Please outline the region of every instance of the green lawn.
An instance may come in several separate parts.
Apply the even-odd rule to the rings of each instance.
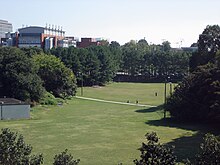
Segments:
[[[127,102],[128,100],[132,103],[136,103],[136,100],[138,100],[140,104],[144,104],[159,105],[163,103],[164,101],[164,84],[160,83],[113,83],[103,87],[97,87],[83,88],[83,96],[86,97],[90,97],[99,99],[103,99],[115,101]],[[167,84],[167,95],[169,95],[170,91],[170,86],[171,85]],[[81,88],[79,88],[77,94],[79,96],[81,96]],[[155,93],[157,93],[157,96],[155,96]],[[171,86],[173,87],[175,84]]]
[[[34,153],[44,153],[44,164],[52,164],[54,155],[62,151],[67,148],[74,157],[81,159],[80,164],[85,165],[116,165],[121,162],[124,164],[133,164],[132,162],[135,158],[139,158],[139,153],[138,149],[144,140],[144,136],[146,132],[157,131],[162,143],[173,144],[178,146],[176,153],[183,157],[192,155],[195,151],[191,149],[196,145],[197,146],[202,137],[197,133],[203,131],[201,126],[191,125],[183,125],[175,124],[167,120],[162,120],[163,114],[161,108],[146,108],[97,102],[73,98],[66,104],[62,106],[38,107],[33,108],[31,113],[32,119],[28,120],[8,121],[0,121],[0,128],[8,127],[12,130],[23,134],[27,143],[32,145]],[[84,96],[109,100],[122,101],[130,100],[132,102],[138,99],[140,103],[159,105],[163,104],[163,84],[145,84],[123,83],[114,83],[105,87],[99,88],[84,88]],[[156,91],[159,96],[154,96]]]

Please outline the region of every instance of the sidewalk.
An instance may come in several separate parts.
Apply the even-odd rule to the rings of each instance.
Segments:
[[[141,104],[127,103],[123,102],[111,101],[98,99],[92,98],[83,97],[79,96],[75,96],[75,98],[87,100],[95,101],[100,102],[111,103],[115,104],[128,105],[132,106],[145,107],[156,107],[158,106],[149,105]]]

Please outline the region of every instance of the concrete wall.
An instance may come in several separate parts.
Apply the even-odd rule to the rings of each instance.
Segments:
[[[30,118],[30,105],[0,105],[0,118],[3,120],[17,119],[21,119]]]

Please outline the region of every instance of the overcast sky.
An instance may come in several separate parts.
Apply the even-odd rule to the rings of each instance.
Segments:
[[[118,41],[121,45],[132,40],[137,40],[145,38],[150,43],[161,44],[163,39],[167,40],[172,43],[172,47],[178,47],[181,45],[176,42],[182,41],[182,46],[190,46],[193,42],[197,42],[199,36],[207,25],[212,25],[216,24],[220,25],[220,0],[0,0],[1,5],[0,10],[1,11],[0,18],[8,21],[13,24],[14,31],[23,25],[34,26],[32,25],[43,26],[51,24],[64,27],[63,28],[66,32],[66,36],[85,37],[92,37],[96,38],[101,37],[107,38],[111,41]]]

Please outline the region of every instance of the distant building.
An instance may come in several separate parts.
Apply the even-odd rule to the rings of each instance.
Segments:
[[[30,118],[30,105],[26,103],[16,99],[12,98],[0,98],[0,120],[20,119],[26,119]]]
[[[12,24],[5,20],[0,20],[0,41],[1,39],[1,38],[5,38],[6,37],[6,33],[11,32],[12,32]]]
[[[182,50],[186,52],[194,52],[198,51],[198,47],[181,47]]]
[[[81,38],[81,42],[77,42],[77,45],[76,46],[80,48],[84,48],[94,45],[96,45],[97,47],[98,43],[95,38]]]
[[[93,45],[97,46],[100,45],[104,45],[108,43],[108,40],[103,38],[81,38],[81,39],[80,43],[79,40],[76,44],[77,47],[81,48],[85,48]]]
[[[52,48],[61,47],[70,47],[70,46],[82,48],[88,47],[92,45],[105,45],[109,43],[108,40],[101,38],[81,38],[80,42],[78,38],[72,37],[65,37],[65,31],[56,27],[52,26],[52,29],[49,25],[49,27],[29,26],[30,27],[25,27],[18,29],[18,32],[12,33],[10,33],[12,30],[6,34],[5,35],[1,40],[1,46],[15,46],[20,48],[25,47],[39,47],[43,49],[48,50]]]
[[[183,47],[179,48],[172,48],[173,51],[177,51],[178,53],[178,51],[181,52],[182,51],[192,53],[197,51],[198,49],[198,47]]]
[[[63,40],[65,35],[65,32],[61,29],[51,28],[46,27],[30,26],[31,27],[27,27],[18,29],[19,34],[18,39],[18,47],[40,47],[44,49],[49,49],[53,47],[57,47],[58,43],[58,40]],[[46,45],[45,43],[46,41]]]

